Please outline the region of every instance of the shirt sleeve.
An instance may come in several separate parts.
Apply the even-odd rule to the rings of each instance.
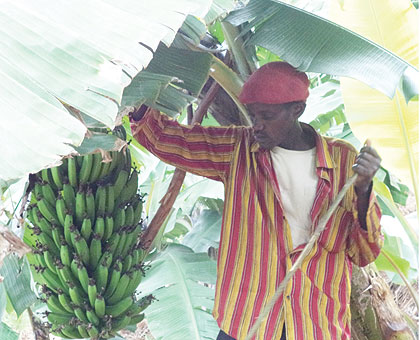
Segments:
[[[190,126],[183,125],[154,109],[148,109],[143,118],[139,121],[131,121],[131,127],[134,138],[149,151],[163,161],[176,167],[189,172],[216,180],[224,181],[230,170],[230,165],[234,150],[241,137],[243,128],[239,127],[204,127],[198,124]]]
[[[358,219],[357,196],[353,186],[350,191],[351,199],[351,207],[353,215],[353,222],[350,228],[348,239],[347,252],[353,263],[361,267],[365,266],[375,260],[380,253],[384,238],[381,232],[380,220],[381,218],[381,211],[372,188],[369,199],[368,208],[366,216],[366,223],[367,229],[362,228]],[[354,164],[354,156],[353,159],[349,164]]]

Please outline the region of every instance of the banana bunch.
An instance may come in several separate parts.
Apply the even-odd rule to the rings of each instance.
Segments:
[[[27,217],[31,224],[32,231],[36,238],[32,267],[37,273],[38,282],[42,287],[42,296],[48,307],[47,318],[51,325],[53,334],[69,339],[78,338],[107,338],[115,336],[116,332],[131,324],[136,324],[144,318],[143,310],[153,301],[150,296],[136,302],[134,293],[139,284],[144,273],[143,261],[146,253],[139,242],[139,236],[142,230],[142,198],[138,193],[138,172],[131,168],[131,159],[128,149],[123,152],[111,152],[111,162],[103,162],[100,153],[91,154],[65,159],[61,166],[42,170],[37,176],[31,195],[31,203],[27,209]]]

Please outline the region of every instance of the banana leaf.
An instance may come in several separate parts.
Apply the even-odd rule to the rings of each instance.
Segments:
[[[404,98],[404,94],[398,91],[392,100],[381,93],[355,80],[341,78],[341,89],[346,110],[347,119],[353,131],[358,138],[363,141],[367,138],[371,139],[374,147],[378,150],[383,160],[383,166],[389,169],[415,192],[417,199],[418,163],[418,101],[411,101],[407,104]],[[343,2],[342,7],[339,1],[331,1],[331,18],[338,23],[363,35],[416,66],[418,66],[418,13],[409,0],[394,1],[390,0],[382,1],[376,1],[352,0]],[[384,82],[388,82],[388,74],[386,72]]]
[[[417,82],[418,70],[402,59],[379,45],[356,33],[323,18],[311,13],[277,0],[251,0],[248,5],[230,14],[226,20],[235,25],[243,25],[241,35],[250,35],[246,40],[247,45],[256,45],[266,48],[302,71],[307,71],[355,78],[384,93],[389,97],[393,97],[401,81],[406,101],[418,94]]]
[[[86,132],[86,127],[63,107],[63,102],[109,127],[114,126],[123,91],[135,75],[148,65],[160,41],[169,46],[188,14],[204,16],[210,8],[212,0],[159,0],[150,2],[129,0],[118,1],[104,0],[83,1],[43,0],[35,2],[29,0],[15,1],[8,0],[0,2],[0,156],[0,179],[5,180],[24,177],[31,172],[36,172],[59,160],[60,156],[69,154],[74,150],[70,145],[80,145]]]
[[[31,275],[28,263],[25,258],[18,260],[17,256],[11,254],[6,257],[0,271],[0,275],[4,277],[4,281],[3,282],[6,293],[10,302],[19,317],[25,310],[37,301],[37,297],[31,288]]]
[[[170,244],[165,251],[161,252],[151,264],[151,269],[146,272],[146,276],[143,280],[139,288],[142,294],[153,294],[156,299],[145,311],[147,321],[153,337],[157,340],[213,340],[217,337],[218,327],[211,314],[214,297],[214,289],[202,283],[214,285],[216,276],[216,263],[203,253],[195,253],[188,247],[176,244]]]

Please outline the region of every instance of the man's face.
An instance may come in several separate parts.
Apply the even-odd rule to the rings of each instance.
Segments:
[[[262,148],[270,150],[276,146],[281,146],[288,137],[291,130],[295,125],[297,121],[290,109],[290,105],[280,104],[274,104],[254,103],[247,105],[251,120],[255,138]]]

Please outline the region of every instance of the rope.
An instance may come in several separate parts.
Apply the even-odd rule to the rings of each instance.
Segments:
[[[287,285],[294,274],[301,265],[304,259],[312,249],[315,243],[324,229],[329,219],[349,189],[354,183],[357,177],[357,174],[355,174],[349,178],[338,194],[325,214],[320,220],[317,227],[296,261],[281,283],[258,317],[247,336],[244,340],[251,340],[259,328],[274,306],[276,302],[283,293]]]

